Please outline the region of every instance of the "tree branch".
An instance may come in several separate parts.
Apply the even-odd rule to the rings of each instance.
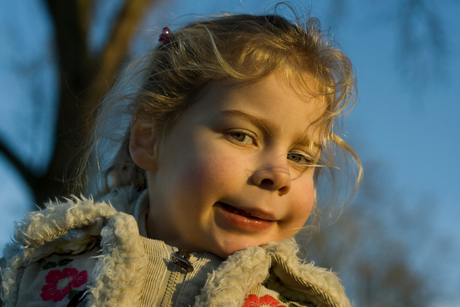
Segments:
[[[0,152],[6,159],[22,177],[30,187],[34,186],[37,180],[36,176],[32,173],[28,167],[26,167],[24,163],[17,158],[17,155],[12,152],[5,144],[6,144],[3,139],[0,139]],[[36,197],[34,189],[30,189],[34,192],[35,199]]]
[[[149,6],[156,4],[159,0],[131,0],[126,2],[111,32],[110,37],[105,47],[100,60],[101,66],[96,75],[91,89],[87,98],[87,105],[92,106],[101,99],[104,94],[112,87],[114,80],[128,54],[127,52],[132,38],[137,29],[137,27],[142,20],[143,14],[147,11]]]

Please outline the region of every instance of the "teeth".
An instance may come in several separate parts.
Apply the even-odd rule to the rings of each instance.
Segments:
[[[248,212],[239,209],[233,208],[233,212],[232,213],[247,217],[252,217],[257,218],[257,217]]]
[[[248,217],[253,217],[257,218],[257,217],[246,211],[227,205],[224,206],[228,209],[227,210],[235,214]]]
[[[225,204],[224,203],[225,208],[230,212],[234,214],[235,214],[239,215],[256,219],[261,219],[260,217],[253,215],[250,213],[240,209],[238,209],[232,206]]]

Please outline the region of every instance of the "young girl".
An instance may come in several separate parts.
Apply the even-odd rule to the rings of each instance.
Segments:
[[[105,104],[115,110],[115,103],[124,104],[132,111],[131,123],[120,148],[104,173],[101,197],[75,198],[48,204],[46,209],[32,213],[17,228],[14,241],[5,251],[6,265],[3,271],[3,300],[6,306],[272,306],[351,306],[342,287],[333,273],[297,259],[298,246],[292,237],[303,227],[316,203],[316,184],[325,167],[332,170],[334,153],[338,149],[358,161],[352,150],[338,136],[332,125],[352,99],[355,82],[349,59],[322,36],[317,21],[311,18],[304,28],[276,15],[259,16],[235,15],[194,23],[173,33],[165,27],[158,46],[148,56],[148,65],[139,73],[144,79],[133,94],[120,97],[109,95]],[[95,134],[94,147],[101,141],[101,135]],[[107,147],[108,157],[115,148]],[[119,116],[114,124],[120,124],[123,118]],[[102,119],[111,113],[101,112]]]

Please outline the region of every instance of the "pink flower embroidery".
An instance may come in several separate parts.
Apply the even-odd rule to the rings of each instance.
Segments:
[[[45,301],[52,301],[56,302],[60,301],[66,297],[70,293],[73,288],[79,287],[87,282],[88,275],[86,270],[80,272],[75,268],[66,268],[62,270],[50,270],[45,279],[47,284],[42,287],[41,297]]]
[[[261,307],[265,306],[274,307],[287,307],[284,305],[280,305],[280,302],[271,296],[269,295],[265,295],[261,297],[260,298],[253,294],[250,294],[245,300],[245,304],[241,307]]]

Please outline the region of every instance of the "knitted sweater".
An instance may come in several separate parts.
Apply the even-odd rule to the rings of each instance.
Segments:
[[[268,243],[261,247],[253,246],[234,253],[225,260],[209,253],[191,253],[189,260],[193,269],[187,270],[171,261],[171,255],[177,250],[161,241],[149,239],[139,233],[144,234],[142,199],[139,193],[130,188],[116,189],[100,201],[83,198],[75,198],[48,204],[46,209],[31,213],[22,224],[18,225],[15,234],[15,243],[8,246],[5,250],[6,265],[2,272],[3,302],[6,306],[217,306],[253,307],[264,306],[293,307],[297,306],[346,307],[350,304],[337,277],[331,272],[300,261],[296,255],[299,251],[294,239]],[[138,217],[139,224],[134,217]]]

